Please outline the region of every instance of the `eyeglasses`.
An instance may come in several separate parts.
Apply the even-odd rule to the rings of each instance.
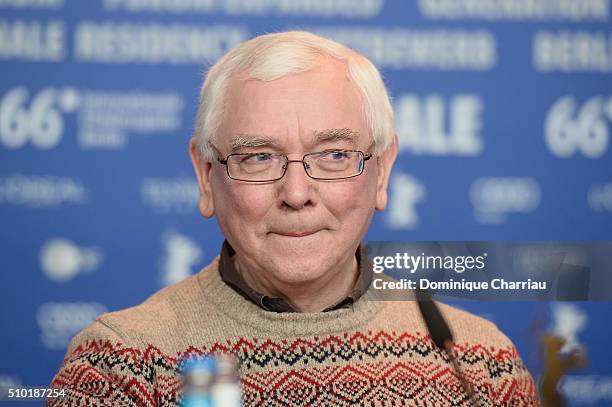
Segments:
[[[303,156],[302,160],[289,160],[286,155],[261,152],[242,154],[230,154],[225,159],[217,158],[220,163],[226,166],[228,175],[231,179],[249,182],[271,182],[281,179],[285,174],[289,163],[296,162],[301,162],[307,175],[312,179],[321,180],[337,180],[355,177],[363,173],[365,162],[372,157],[371,153],[367,154],[357,150],[326,150],[326,151],[310,153]]]

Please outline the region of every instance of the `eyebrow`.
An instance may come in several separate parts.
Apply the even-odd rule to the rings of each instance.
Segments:
[[[251,148],[272,147],[276,148],[278,145],[276,141],[270,137],[258,135],[244,134],[238,134],[230,139],[229,141],[231,152],[234,153],[243,149]],[[315,142],[317,144],[342,141],[348,142],[355,144],[360,135],[358,131],[348,128],[333,128],[314,132]]]
[[[318,143],[332,142],[345,141],[355,144],[359,137],[359,133],[353,129],[347,128],[341,128],[335,129],[328,129],[315,132],[315,141],[318,145]]]
[[[230,142],[230,146],[232,153],[246,148],[269,147],[275,147],[277,144],[272,138],[263,136],[243,134],[233,136]]]

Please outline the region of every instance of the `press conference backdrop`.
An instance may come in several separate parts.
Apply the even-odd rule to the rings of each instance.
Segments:
[[[187,154],[204,69],[234,45],[258,34],[302,28],[340,41],[368,56],[382,71],[393,98],[399,142],[399,156],[390,183],[388,210],[375,216],[367,240],[612,239],[612,12],[609,0],[295,0],[0,0],[0,284],[1,288],[0,385],[47,385],[59,366],[71,337],[100,313],[136,305],[157,290],[198,271],[218,254],[222,240],[216,221],[202,219],[197,209],[198,191]],[[543,370],[541,335],[550,331],[587,350],[588,366],[568,372],[561,386],[571,406],[612,405],[610,303],[488,302],[459,305],[496,322],[517,345],[529,369],[537,377]]]

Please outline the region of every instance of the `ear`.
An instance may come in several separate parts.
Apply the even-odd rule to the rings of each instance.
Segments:
[[[190,139],[189,146],[189,154],[195,171],[200,193],[199,208],[201,213],[204,217],[209,218],[213,216],[215,212],[211,181],[211,175],[212,163],[204,158],[199,150],[195,136]]]
[[[387,204],[388,197],[387,190],[391,171],[397,155],[398,141],[397,135],[393,134],[392,142],[385,151],[380,154],[377,158],[378,173],[376,203],[376,209],[380,211],[384,210]]]

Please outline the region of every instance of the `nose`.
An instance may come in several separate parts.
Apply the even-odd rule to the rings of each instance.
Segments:
[[[314,204],[314,186],[311,178],[306,174],[304,166],[301,161],[294,161],[290,160],[287,164],[286,172],[283,178],[277,182],[279,190],[280,201],[282,206],[289,207],[293,209],[300,209]]]

